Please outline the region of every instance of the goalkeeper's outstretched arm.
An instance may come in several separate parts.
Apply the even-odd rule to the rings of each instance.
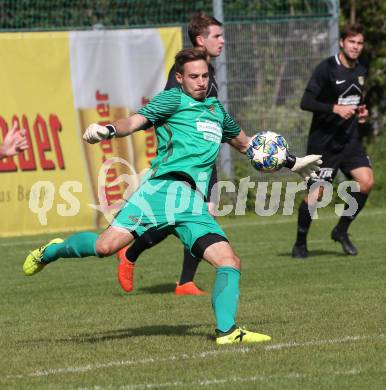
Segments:
[[[136,131],[146,129],[152,126],[151,122],[144,116],[140,114],[135,114],[127,118],[119,119],[111,124],[104,126],[94,123],[89,126],[84,133],[83,138],[85,141],[91,144],[97,143],[103,140],[108,139],[115,137],[122,137],[127,136],[131,134]]]
[[[251,138],[247,136],[243,130],[241,130],[238,136],[229,141],[229,144],[233,146],[234,148],[240,152],[240,153],[245,154],[249,146],[250,139]]]
[[[311,178],[315,178],[317,176],[317,172],[320,170],[319,166],[322,162],[320,155],[308,155],[304,157],[297,157],[293,154],[289,154],[286,162],[285,167],[286,167],[297,173],[302,177],[307,180],[311,177]],[[245,154],[249,146],[250,141],[250,137],[247,136],[243,130],[241,130],[238,136],[229,141],[230,144],[241,153]]]
[[[286,167],[292,169],[290,170],[297,173],[306,180],[310,178],[316,178],[317,174],[320,170],[319,164],[320,165],[322,164],[321,155],[307,155],[304,157],[297,157],[290,154],[287,158]]]

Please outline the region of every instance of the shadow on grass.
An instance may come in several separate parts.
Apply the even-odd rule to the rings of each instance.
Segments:
[[[76,343],[91,343],[91,344],[111,341],[128,339],[136,337],[153,336],[182,336],[184,337],[188,335],[192,336],[213,338],[208,335],[208,332],[198,332],[193,330],[197,328],[203,327],[203,324],[191,325],[156,325],[133,328],[119,329],[104,331],[96,331],[92,333],[85,333],[64,338],[42,339],[31,340],[32,343],[52,342],[61,343],[75,342]],[[23,344],[27,343],[24,339]]]
[[[306,260],[312,257],[329,256],[333,256],[341,258],[342,257],[347,257],[347,255],[341,252],[328,250],[310,250],[308,256],[308,258],[302,259],[293,259],[296,260]],[[277,254],[277,256],[284,257],[288,257],[292,258],[292,253],[290,252],[282,252]]]
[[[166,284],[161,284],[145,287],[138,287],[140,288],[135,287],[133,291],[129,293],[127,293],[122,290],[121,289],[117,292],[112,293],[113,296],[122,297],[126,297],[147,294],[167,294],[174,293],[175,288],[176,286],[175,284],[165,283]]]
[[[157,294],[161,294],[174,292],[176,286],[177,285],[169,283],[165,283],[167,284],[160,284],[154,285],[147,287],[142,287],[137,290],[142,293]]]

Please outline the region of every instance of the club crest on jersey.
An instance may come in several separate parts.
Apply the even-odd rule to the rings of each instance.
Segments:
[[[364,76],[358,76],[358,81],[361,86],[365,85],[364,84],[364,80],[365,82]]]
[[[210,112],[212,112],[213,113],[215,109],[214,105],[212,103],[209,107]]]

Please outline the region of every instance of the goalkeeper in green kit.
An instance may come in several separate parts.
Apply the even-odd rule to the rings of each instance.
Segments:
[[[228,142],[242,153],[246,152],[250,140],[215,98],[206,98],[209,73],[206,53],[198,49],[186,49],[179,52],[175,57],[176,77],[180,87],[161,92],[135,114],[106,126],[91,124],[82,137],[89,143],[96,143],[108,138],[128,136],[136,131],[155,125],[158,143],[157,157],[153,160],[146,179],[131,196],[106,230],[99,235],[92,232],[76,233],[65,240],[55,239],[30,253],[24,263],[23,268],[25,275],[33,275],[41,270],[48,264],[60,258],[81,258],[91,256],[103,257],[112,255],[138,237],[151,230],[167,229],[181,240],[184,245],[196,256],[204,259],[216,268],[216,275],[211,297],[216,323],[216,343],[221,344],[261,342],[271,340],[269,336],[237,327],[236,317],[239,295],[240,261],[231,247],[225,234],[208,211],[206,202],[208,182],[218,153],[221,142]],[[304,177],[313,176],[318,169],[320,156],[308,156],[301,158],[289,156],[287,166]]]

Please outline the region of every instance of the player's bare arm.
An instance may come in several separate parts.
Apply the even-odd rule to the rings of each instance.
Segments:
[[[144,116],[140,114],[135,114],[127,118],[122,118],[112,123],[116,130],[116,137],[123,137],[131,134],[136,131],[146,129],[152,126],[151,122]]]
[[[229,142],[234,148],[240,152],[240,153],[245,154],[248,148],[250,139],[245,133],[243,130],[241,130],[238,136],[234,138],[230,141]]]

